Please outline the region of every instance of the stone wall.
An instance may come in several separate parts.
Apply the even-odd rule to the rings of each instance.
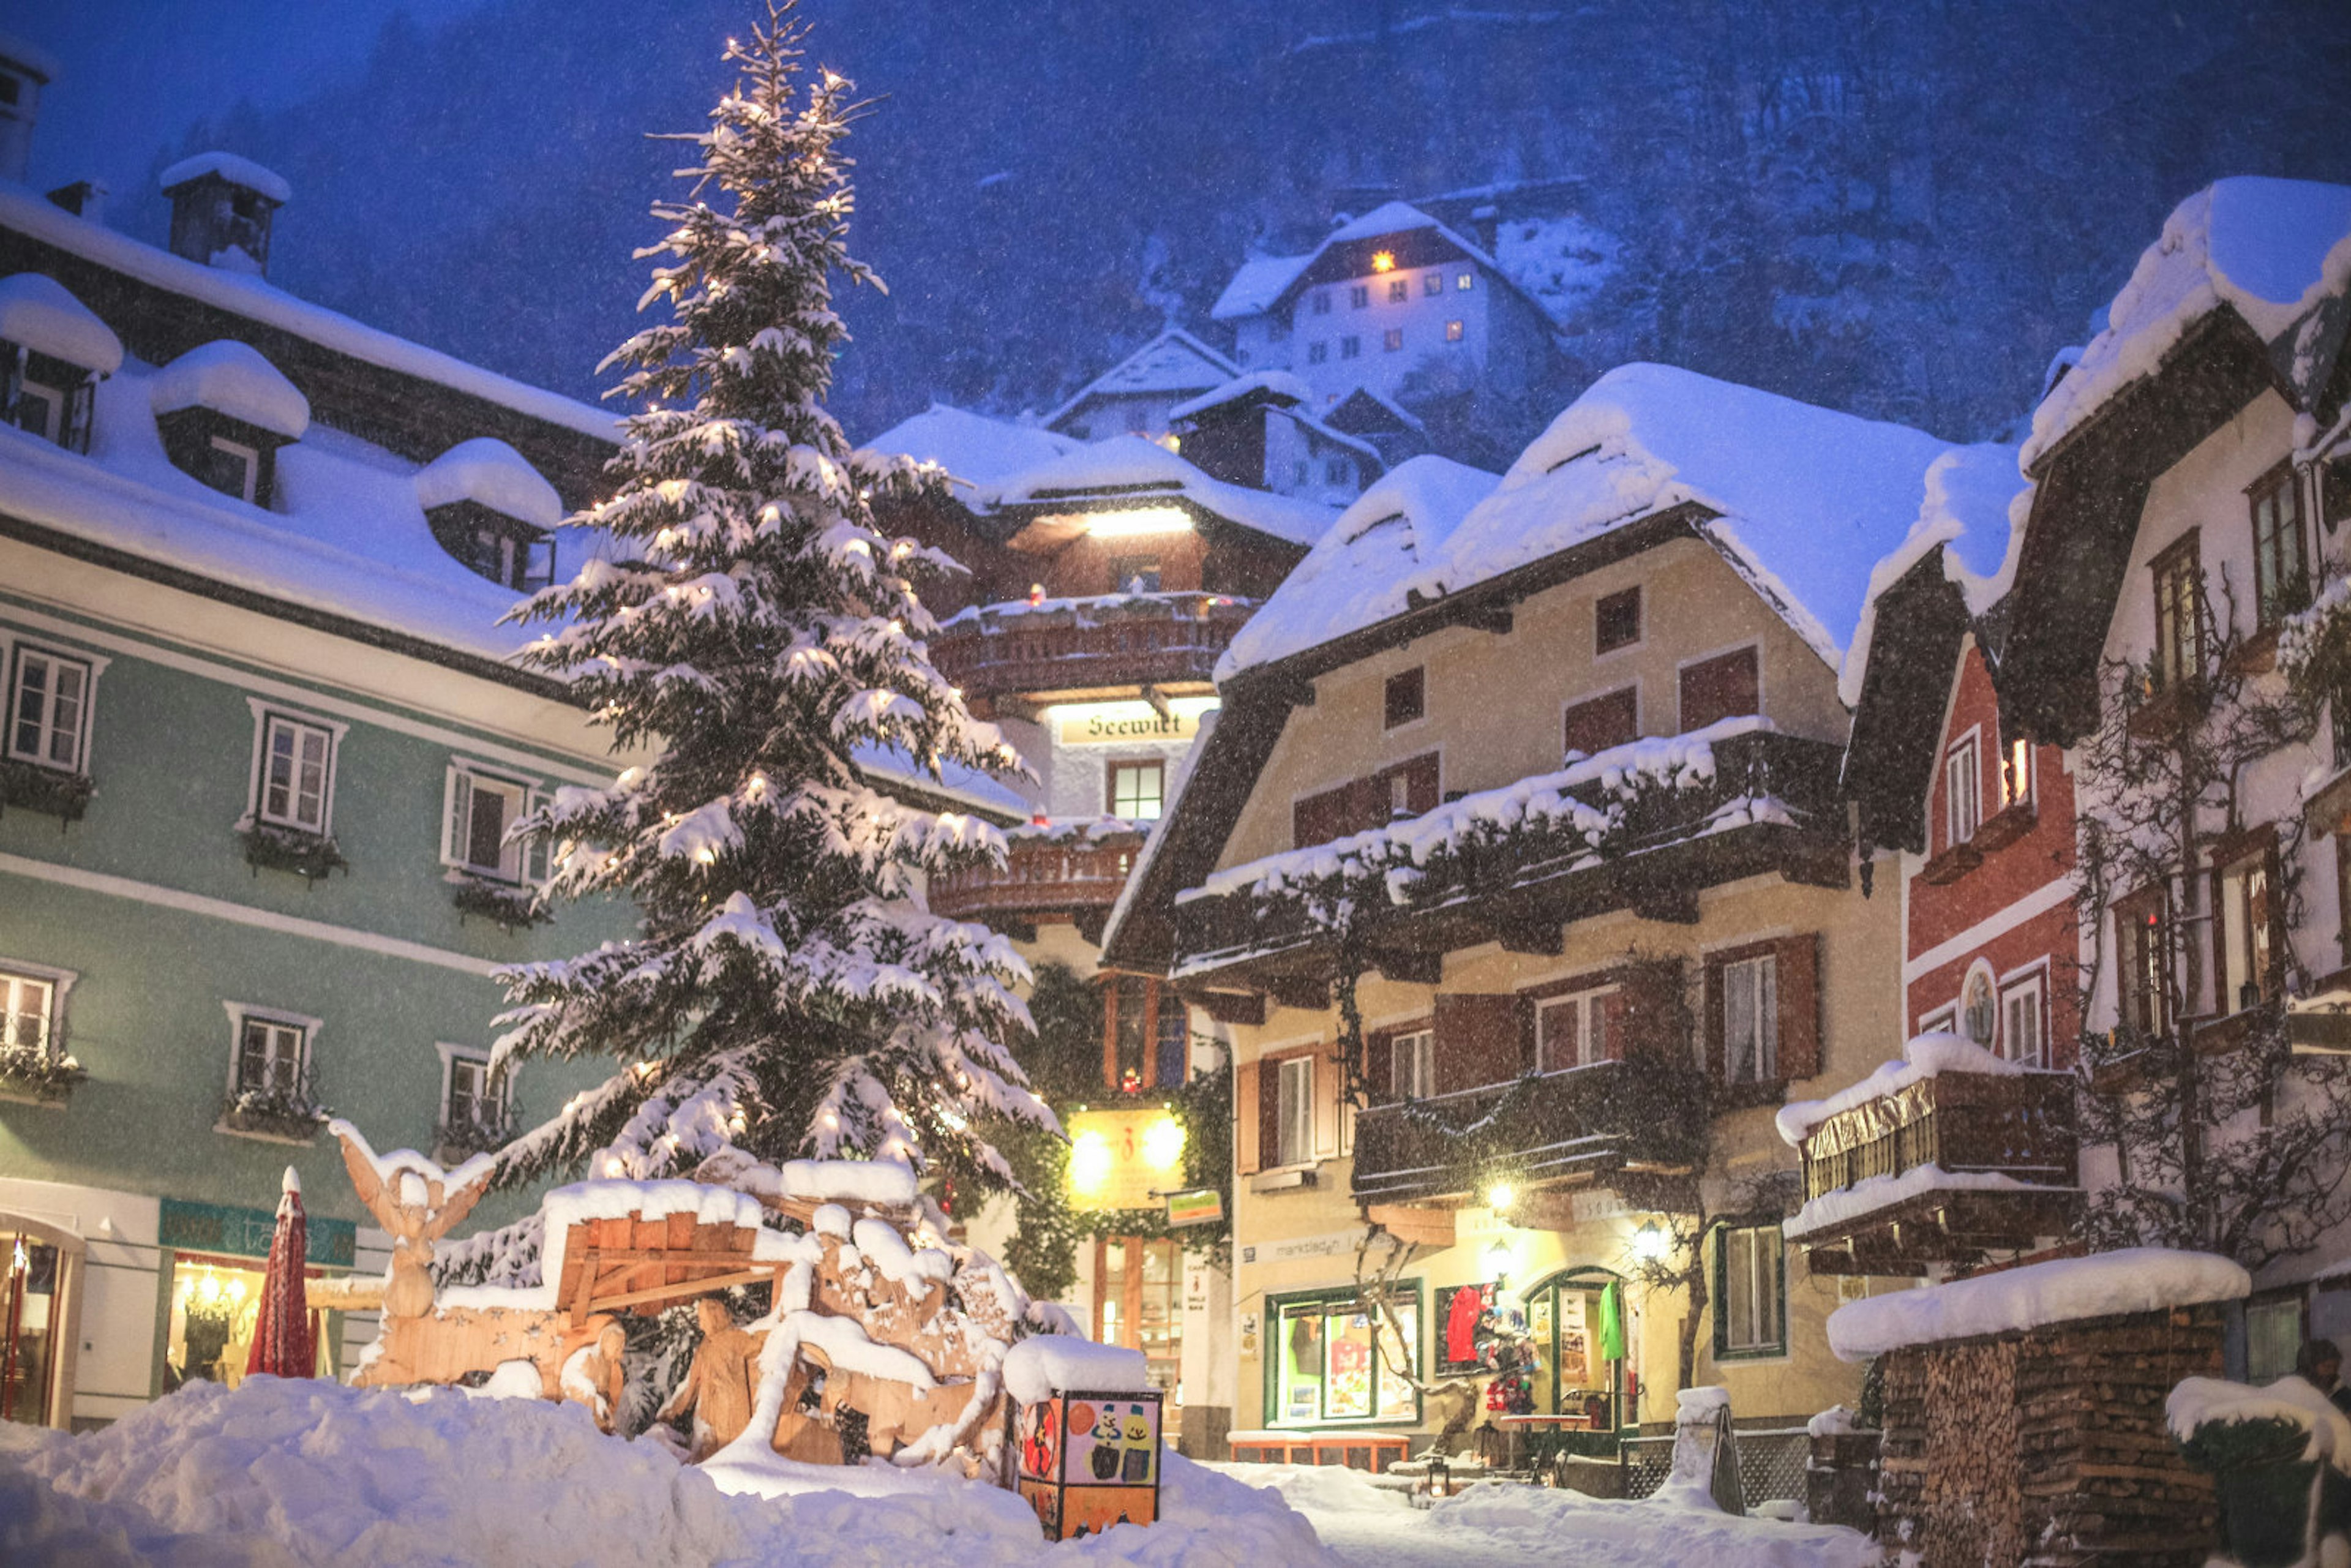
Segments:
[[[2221,1372],[2221,1321],[2218,1307],[2199,1307],[2066,1322],[2036,1330],[1897,1349],[1884,1357],[1885,1409],[1877,1519],[1881,1542],[1918,1552],[1924,1568],[1972,1568],[2008,1563],[2046,1568],[2100,1560],[2158,1568],[2195,1568],[2217,1541],[2213,1482],[2180,1459],[2165,1427],[2164,1399],[2179,1380]]]

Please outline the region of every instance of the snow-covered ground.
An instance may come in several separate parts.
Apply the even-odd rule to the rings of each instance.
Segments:
[[[1708,1508],[1673,1505],[1662,1500],[1625,1502],[1587,1498],[1578,1493],[1501,1483],[1475,1487],[1425,1511],[1413,1509],[1401,1493],[1376,1486],[1362,1472],[1335,1468],[1245,1465],[1207,1467],[1271,1488],[1310,1521],[1325,1546],[1358,1568],[1518,1568],[1538,1563],[1598,1568],[1876,1568],[1881,1560],[1876,1545],[1852,1530],[1729,1517]]]
[[[754,1493],[730,1493],[657,1444],[604,1437],[579,1407],[437,1391],[423,1397],[256,1376],[235,1391],[197,1383],[98,1433],[78,1437],[21,1426],[0,1426],[0,1563],[98,1568],[281,1568],[296,1564],[363,1568],[491,1564],[510,1568],[764,1563],[821,1568],[1007,1568],[1015,1564],[1139,1563],[1147,1568],[1302,1568],[1664,1564],[1693,1568],[1862,1568],[1877,1561],[1874,1548],[1852,1531],[1740,1520],[1660,1502],[1611,1503],[1522,1487],[1484,1487],[1421,1513],[1355,1471],[1200,1465],[1167,1457],[1159,1524],[1049,1547],[1025,1504],[992,1486],[877,1466],[847,1472],[778,1463],[760,1469]]]

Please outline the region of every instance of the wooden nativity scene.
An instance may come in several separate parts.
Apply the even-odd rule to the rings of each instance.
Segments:
[[[537,1214],[538,1260],[508,1269],[513,1283],[457,1284],[436,1279],[434,1259],[474,1245],[449,1237],[485,1193],[494,1170],[487,1155],[449,1169],[410,1149],[379,1155],[350,1123],[330,1123],[359,1198],[392,1239],[392,1260],[384,1276],[308,1281],[310,1307],[381,1312],[380,1332],[351,1380],[358,1387],[481,1385],[496,1393],[580,1404],[606,1433],[615,1432],[624,1375],[625,1320],[694,1302],[702,1335],[686,1371],[660,1405],[656,1423],[691,1416],[690,1463],[751,1441],[799,1463],[841,1464],[854,1454],[844,1416],[862,1416],[863,1450],[900,1466],[947,1465],[1019,1490],[1019,1464],[1008,1437],[1017,1400],[1029,1428],[1076,1385],[1152,1406],[1150,1457],[1120,1457],[1121,1518],[1144,1523],[1156,1514],[1156,1394],[1148,1388],[1140,1354],[1070,1337],[1053,1307],[1036,1308],[993,1258],[947,1239],[945,1220],[904,1165],[866,1161],[793,1161],[774,1166],[728,1149],[702,1163],[690,1179],[584,1181],[548,1192]],[[764,1284],[770,1310],[738,1325],[723,1291]],[[529,1220],[499,1235],[529,1236]]]

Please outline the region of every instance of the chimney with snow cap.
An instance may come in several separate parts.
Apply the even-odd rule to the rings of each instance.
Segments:
[[[274,212],[290,199],[290,188],[283,179],[257,163],[232,153],[213,151],[183,160],[164,170],[159,183],[172,205],[169,247],[177,256],[222,269],[266,276]]]
[[[0,32],[0,179],[21,182],[26,175],[41,88],[57,79],[59,73],[56,58],[39,46]]]

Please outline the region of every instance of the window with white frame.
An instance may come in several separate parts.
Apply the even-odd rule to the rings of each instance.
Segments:
[[[330,830],[336,729],[281,712],[262,710],[255,817],[263,823],[323,835]]]
[[[1777,1008],[1775,956],[1768,954],[1724,964],[1721,971],[1726,1075],[1730,1083],[1767,1083],[1777,1080]]]
[[[2281,984],[2277,957],[2282,948],[2281,911],[2275,894],[2276,868],[2273,852],[2264,852],[2241,861],[2222,870],[2220,887],[2221,1012],[2227,1013],[2255,1007],[2273,998]]]
[[[510,1116],[510,1071],[503,1064],[493,1070],[487,1052],[444,1046],[444,1065],[441,1126],[465,1142],[464,1134],[502,1135]]]
[[[533,790],[526,781],[499,776],[463,763],[451,766],[445,787],[443,862],[458,870],[508,883],[544,883],[549,873],[548,838],[543,832],[510,838],[513,823],[547,804],[546,796]]]
[[[255,1094],[296,1101],[307,1096],[310,1041],[315,1025],[308,1019],[232,1009],[236,1027],[236,1049],[232,1075],[232,1092],[238,1095]]]
[[[52,443],[61,443],[68,398],[65,388],[37,382],[28,378],[19,382],[17,400],[7,413],[7,423]]]
[[[71,773],[83,772],[94,669],[89,662],[26,644],[18,644],[13,653],[5,753],[11,758]]]
[[[1284,1059],[1279,1061],[1276,1084],[1278,1134],[1275,1163],[1281,1166],[1303,1165],[1312,1159],[1314,1061],[1310,1055]]]
[[[54,1042],[58,984],[54,976],[29,974],[8,968],[0,968],[0,1052],[47,1059]]]
[[[1957,1006],[1947,1006],[1924,1015],[1919,1021],[1918,1030],[1919,1034],[1949,1033],[1956,1032],[1957,1018]]]
[[[1539,1071],[1557,1071],[1609,1060],[1615,1046],[1610,1040],[1609,1003],[1617,991],[1611,987],[1541,1001],[1537,1011]]]
[[[212,435],[198,455],[194,476],[210,487],[249,503],[256,502],[261,462],[257,448],[218,435]]]
[[[1434,1031],[1424,1030],[1395,1036],[1390,1041],[1392,1092],[1397,1099],[1427,1099],[1435,1094]]]
[[[2001,1019],[2000,1050],[2004,1058],[2027,1067],[2046,1067],[2047,1040],[2045,975],[2037,972],[2011,981],[2000,992]]]
[[[1784,1350],[1783,1296],[1783,1245],[1779,1225],[1728,1226],[1719,1234],[1718,1248],[1719,1309],[1717,1343],[1718,1354],[1769,1354]]]
[[[1944,765],[1946,808],[1947,846],[1965,844],[1975,836],[1980,819],[1981,800],[1976,738],[1972,733],[1949,749]]]

